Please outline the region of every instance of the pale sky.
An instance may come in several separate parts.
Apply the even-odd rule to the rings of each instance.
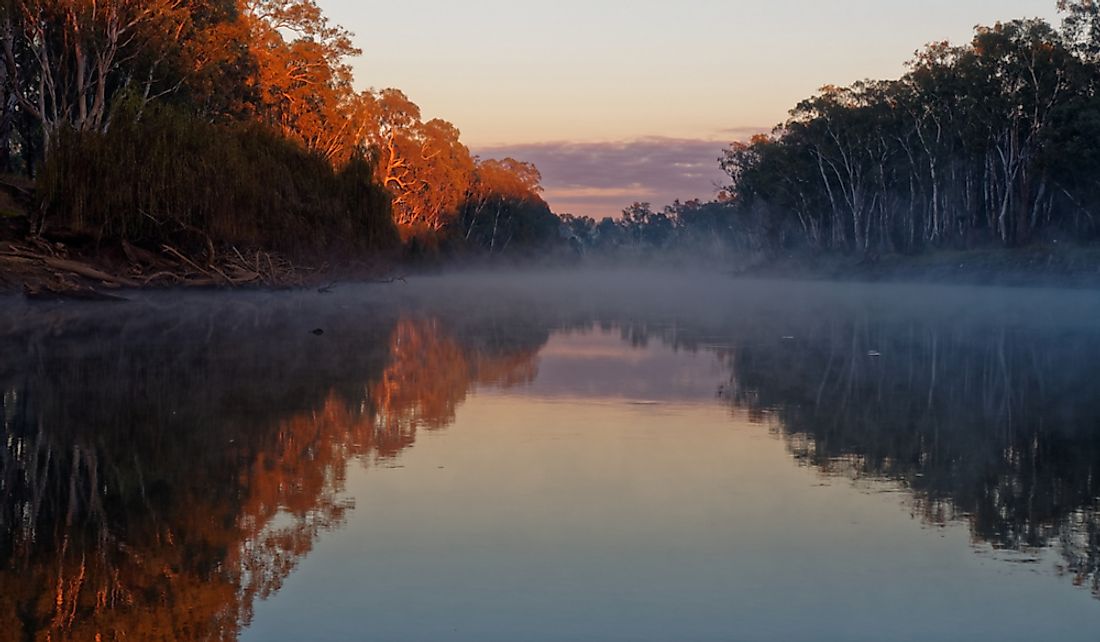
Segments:
[[[897,78],[914,51],[933,40],[968,41],[974,25],[1022,17],[1042,17],[1057,21],[1056,0],[840,0],[832,2],[817,0],[556,0],[538,3],[520,0],[407,0],[401,1],[317,0],[333,21],[353,31],[364,56],[354,62],[360,87],[397,87],[406,92],[428,117],[442,117],[458,126],[472,151],[487,156],[523,152],[543,170],[548,199],[556,210],[602,216],[640,199],[663,204],[675,198],[710,198],[720,177],[715,162],[725,144],[778,124],[794,104],[825,84],[847,84],[862,78]],[[685,154],[670,164],[681,170],[675,184],[653,185],[670,154],[661,153],[658,167],[623,152],[637,140],[650,150],[659,139]],[[600,162],[617,162],[613,181],[601,179]],[[637,175],[624,181],[624,158],[632,160]],[[588,163],[588,180],[577,182],[578,164]]]

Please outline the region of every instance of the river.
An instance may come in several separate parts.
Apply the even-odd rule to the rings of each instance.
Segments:
[[[470,274],[416,278],[388,285],[338,285],[332,292],[136,293],[128,303],[48,304],[0,298],[0,639],[23,640],[661,640],[1096,640],[1100,610],[1100,292],[739,280],[710,274],[624,271]]]

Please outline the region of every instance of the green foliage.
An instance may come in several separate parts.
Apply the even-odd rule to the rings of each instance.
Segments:
[[[466,230],[464,241],[467,248],[492,254],[502,252],[545,248],[560,239],[560,221],[541,198],[515,198],[499,196],[482,205],[480,209],[476,205],[468,204],[463,208],[462,227]]]
[[[656,212],[649,203],[635,203],[624,210],[619,219],[606,217],[599,221],[567,214],[561,216],[562,232],[572,247],[581,254],[593,254],[617,260],[652,260],[694,264],[723,263],[734,253],[749,255],[768,249],[779,234],[759,212],[749,208],[740,208],[725,199],[707,202],[697,200],[677,201]]]
[[[363,159],[354,159],[337,172],[325,159],[256,124],[210,124],[168,109],[147,110],[142,119],[123,118],[105,133],[63,130],[54,143],[38,182],[48,220],[100,238],[119,238],[157,242],[185,232],[199,232],[221,242],[300,252],[342,246],[349,250],[392,247],[398,241],[389,213],[389,195],[374,180],[372,170]]]
[[[728,191],[740,212],[763,214],[757,234],[774,246],[802,245],[810,248],[870,253],[899,251],[912,254],[930,247],[964,247],[993,243],[1013,247],[1052,237],[1092,240],[1100,234],[1097,215],[1100,135],[1100,104],[1095,97],[1100,89],[1100,67],[1093,50],[1096,10],[1092,3],[1062,2],[1069,15],[1061,31],[1041,20],[1019,20],[978,28],[972,41],[964,47],[935,42],[917,55],[904,77],[893,81],[866,81],[847,87],[824,87],[819,94],[800,103],[772,134],[731,146],[721,162],[732,181]]]
[[[541,195],[541,175],[534,165],[509,158],[499,160],[477,161],[469,179],[464,201],[459,208],[457,221],[444,232],[465,249],[489,254],[510,253],[548,249],[561,241],[562,220],[553,214]]]

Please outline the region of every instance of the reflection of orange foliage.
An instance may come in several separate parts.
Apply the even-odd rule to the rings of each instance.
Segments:
[[[509,386],[531,381],[537,372],[535,357],[538,350],[528,350],[498,357],[463,349],[457,341],[444,333],[438,320],[405,320],[399,321],[391,340],[391,360],[380,381],[370,388],[371,397],[377,408],[380,424],[391,430],[414,430],[421,425],[433,430],[444,427],[453,421],[457,407],[476,384]]]
[[[157,466],[194,466],[196,477],[182,487],[172,489],[172,502],[166,511],[133,515],[121,523],[110,523],[102,508],[98,479],[108,467],[109,454],[90,448],[72,448],[71,462],[54,469],[67,493],[61,501],[76,506],[87,500],[89,505],[71,524],[34,524],[44,532],[26,534],[43,539],[59,550],[25,559],[0,572],[0,630],[12,630],[20,621],[27,630],[22,637],[39,640],[233,640],[251,618],[253,603],[276,592],[302,556],[308,553],[320,532],[339,523],[350,504],[340,499],[348,457],[356,450],[352,442],[363,434],[372,435],[369,419],[359,418],[332,395],[318,412],[285,419],[260,443],[248,444],[236,452],[198,453],[194,462],[157,462]],[[247,452],[249,463],[230,478],[218,474],[233,469]],[[236,477],[231,493],[206,487]],[[19,545],[29,553],[35,542],[26,540]],[[120,480],[111,480],[109,492],[115,492]]]
[[[392,335],[390,364],[385,370],[380,381],[371,387],[371,397],[376,405],[381,425],[395,428],[403,426],[410,430],[420,426],[436,429],[444,427],[453,420],[455,408],[464,399],[470,384],[470,370],[466,356],[456,342],[441,332],[438,321],[419,321],[401,320]]]
[[[162,498],[150,500],[128,467],[136,455],[93,445],[54,444],[44,433],[0,455],[0,478],[48,476],[34,483],[53,494],[47,500],[60,509],[40,517],[32,500],[5,498],[24,507],[13,512],[23,520],[10,531],[16,552],[0,571],[0,631],[33,640],[233,640],[251,619],[254,602],[276,592],[322,531],[340,524],[351,503],[342,496],[349,460],[357,456],[394,457],[414,443],[417,427],[445,428],[470,390],[478,384],[510,386],[535,378],[537,346],[494,355],[463,346],[435,320],[402,320],[391,335],[388,366],[365,384],[366,399],[348,399],[334,391],[314,410],[278,420],[273,427],[241,433],[250,437],[228,448],[191,451],[187,441],[174,442],[157,460],[142,462],[172,484]]]
[[[532,350],[513,354],[489,357],[484,355],[476,355],[473,360],[474,381],[480,385],[489,385],[503,388],[507,388],[532,382],[537,375],[538,371],[536,357],[538,351]]]

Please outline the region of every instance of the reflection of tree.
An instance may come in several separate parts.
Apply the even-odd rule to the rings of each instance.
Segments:
[[[462,349],[453,339],[441,334],[439,321],[401,321],[395,330],[391,341],[393,358],[380,379],[371,389],[373,402],[377,405],[382,422],[396,430],[414,431],[419,425],[435,429],[446,426],[453,421],[455,408],[464,398],[470,382],[470,372]]]
[[[308,327],[291,322],[301,311],[290,306],[252,307],[233,303],[215,310],[124,313],[47,311],[19,325],[26,330],[0,332],[0,423],[5,438],[0,450],[0,629],[20,638],[61,640],[126,639],[156,640],[233,639],[250,619],[254,602],[275,592],[323,531],[339,525],[350,505],[342,492],[350,459],[394,456],[413,443],[417,427],[443,428],[472,385],[504,385],[530,380],[545,331],[530,333],[489,350],[478,340],[495,332],[468,327],[462,340],[449,336],[445,325],[431,319],[353,318],[335,307],[312,311]],[[307,332],[316,324],[326,327],[325,339]]]
[[[797,459],[829,475],[844,475],[902,485],[917,515],[932,523],[966,519],[976,540],[1009,550],[1057,549],[1065,573],[1100,595],[1100,382],[1100,331],[1093,323],[1097,312],[1094,296],[938,289],[934,292],[905,285],[893,289],[761,282],[740,284],[730,290],[738,297],[727,305],[702,303],[670,293],[670,300],[646,306],[615,300],[596,308],[586,324],[575,318],[572,327],[582,331],[593,327],[619,332],[625,343],[642,348],[655,339],[676,350],[712,352],[732,373],[720,394],[755,421],[772,421]],[[932,303],[932,293],[946,300]]]
[[[21,435],[17,447],[4,450],[3,473],[12,483],[4,504],[4,553],[9,560],[0,576],[4,622],[21,624],[26,634],[47,639],[113,639],[125,634],[134,639],[233,639],[240,623],[248,623],[253,601],[276,590],[297,559],[309,550],[318,532],[337,523],[346,507],[338,498],[341,461],[333,461],[332,434],[277,435],[270,450],[256,454],[257,464],[241,469],[236,485],[227,490],[211,487],[205,475],[227,465],[235,457],[193,453],[178,462],[150,461],[157,470],[175,465],[196,476],[183,486],[170,486],[162,475],[125,460],[126,455],[92,441],[68,447],[52,443],[43,431]]]
[[[801,328],[796,339],[757,341],[726,353],[734,375],[726,394],[757,417],[772,411],[796,456],[826,472],[895,480],[909,489],[918,512],[931,522],[967,518],[975,537],[999,547],[1018,549],[1059,546],[1068,572],[1100,594],[1100,500],[1100,480],[1095,473],[1100,462],[1100,382],[1095,375],[1100,339],[1093,331],[980,324],[892,323],[847,317]]]
[[[414,443],[419,430],[446,427],[468,394],[479,387],[520,385],[535,378],[538,351],[552,326],[583,331],[599,326],[620,331],[625,341],[640,347],[655,337],[681,350],[715,350],[734,373],[725,393],[756,417],[774,416],[795,455],[826,472],[890,480],[908,487],[919,514],[930,522],[968,518],[975,538],[1015,550],[1051,545],[1060,550],[1066,575],[1095,590],[1100,572],[1100,436],[1099,335],[1095,330],[1021,323],[947,319],[931,314],[887,314],[796,303],[768,307],[746,300],[745,313],[703,320],[579,305],[519,313],[502,304],[477,309],[438,302],[406,317],[386,313],[384,306],[356,315],[334,303],[306,307],[287,299],[159,310],[41,309],[13,318],[0,312],[0,590],[0,630],[31,639],[149,639],[234,639],[257,601],[276,591],[321,532],[340,524],[350,506],[343,490],[349,462],[394,458]]]
[[[378,382],[371,387],[372,399],[377,408],[381,422],[390,431],[414,431],[419,425],[434,430],[453,423],[456,409],[476,384],[493,384],[507,387],[532,381],[537,373],[535,358],[541,343],[513,353],[495,354],[461,345],[458,339],[443,331],[444,324],[438,319],[406,319],[398,322],[391,341],[391,360]]]

